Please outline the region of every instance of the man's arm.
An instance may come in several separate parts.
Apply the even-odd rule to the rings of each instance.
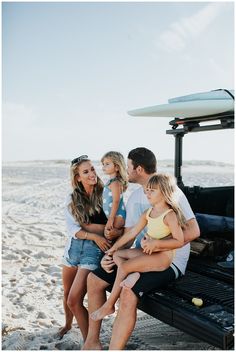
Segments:
[[[183,230],[184,238],[184,245],[196,239],[200,236],[200,231],[196,218],[193,218],[187,221],[185,229]]]

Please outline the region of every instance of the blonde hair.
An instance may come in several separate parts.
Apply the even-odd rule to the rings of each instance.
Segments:
[[[94,187],[93,192],[89,197],[85,190],[82,183],[77,180],[77,176],[79,175],[79,166],[84,162],[91,161],[87,159],[73,165],[71,165],[70,171],[71,179],[71,183],[73,191],[71,195],[72,200],[69,206],[71,210],[73,217],[77,220],[79,224],[85,223],[89,223],[90,221],[89,217],[95,214],[95,212],[100,212],[102,207],[102,201],[103,183],[97,175],[97,183]]]
[[[150,178],[148,182],[146,187],[148,188],[155,189],[159,188],[163,196],[165,201],[173,210],[176,214],[178,222],[181,227],[184,227],[186,223],[186,220],[181,209],[176,201],[175,197],[176,185],[176,181],[174,177],[168,174],[156,174]]]
[[[128,186],[128,179],[126,170],[126,166],[124,158],[122,154],[118,152],[114,151],[109,151],[102,157],[101,162],[103,162],[105,158],[107,158],[111,160],[114,164],[114,165],[118,167],[117,175],[117,179],[119,180],[122,185],[123,189],[123,192],[126,191],[126,190]]]

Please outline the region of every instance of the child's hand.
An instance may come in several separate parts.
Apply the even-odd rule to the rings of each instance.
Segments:
[[[113,246],[105,252],[107,255],[112,256],[113,256],[113,255],[116,250],[117,249]]]
[[[146,233],[141,240],[141,244],[140,242],[141,248],[145,248],[143,247],[144,245],[144,243],[145,245],[150,238],[148,234]]]
[[[121,230],[114,228],[111,230],[109,230],[105,228],[104,235],[104,237],[111,241],[119,237],[120,237],[121,233],[122,235]]]
[[[145,235],[141,242],[141,245],[143,249],[143,252],[150,255],[155,251],[156,247],[156,241],[148,236],[149,235]]]
[[[107,225],[106,223],[105,230],[112,230],[113,229],[114,219],[110,218],[108,218]]]

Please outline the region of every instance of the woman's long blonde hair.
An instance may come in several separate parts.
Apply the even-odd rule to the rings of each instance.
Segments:
[[[175,198],[176,186],[176,181],[174,177],[168,174],[156,174],[150,178],[148,182],[146,187],[151,189],[155,189],[159,188],[163,196],[165,201],[173,210],[176,214],[178,220],[179,226],[184,227],[186,223],[186,220],[181,209],[180,208]]]
[[[103,183],[97,175],[97,183],[98,184],[94,185],[93,193],[89,196],[86,192],[81,182],[76,179],[79,174],[79,166],[84,162],[91,161],[87,159],[76,164],[71,166],[70,171],[71,179],[71,183],[73,190],[71,197],[72,201],[69,205],[73,216],[78,222],[79,224],[86,223],[90,223],[89,217],[95,214],[95,212],[100,212],[102,207],[102,201]]]
[[[117,176],[117,178],[120,182],[122,184],[123,192],[126,191],[126,190],[128,186],[128,178],[126,170],[126,166],[124,158],[122,154],[118,152],[114,151],[109,151],[102,157],[101,162],[103,162],[105,158],[107,158],[111,160],[114,164],[114,165],[118,167]]]

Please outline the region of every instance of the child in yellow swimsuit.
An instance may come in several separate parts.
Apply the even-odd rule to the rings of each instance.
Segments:
[[[140,272],[163,271],[167,269],[172,262],[174,251],[167,248],[178,248],[183,246],[184,242],[184,238],[182,228],[185,224],[185,220],[181,210],[175,200],[175,193],[176,185],[175,180],[172,176],[165,174],[158,174],[151,177],[146,187],[146,194],[151,207],[142,214],[138,223],[120,238],[106,253],[113,256],[113,259],[118,266],[116,278],[112,291],[108,299],[104,305],[90,315],[93,320],[99,320],[104,318],[105,316],[114,312],[114,305],[120,294],[121,286],[125,286],[129,288],[133,287],[140,275]],[[147,233],[142,241],[142,248],[119,249],[137,236],[147,225]],[[155,253],[155,242],[167,237],[172,237],[167,242],[166,247],[161,251]]]

